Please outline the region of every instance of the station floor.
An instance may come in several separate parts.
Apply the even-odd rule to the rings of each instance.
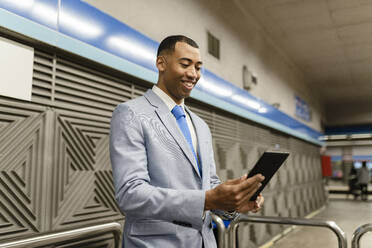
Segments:
[[[331,220],[335,221],[338,226],[346,233],[348,246],[346,247],[351,247],[351,242],[353,234],[357,227],[364,224],[372,223],[372,197],[370,194],[367,201],[361,201],[359,197],[356,201],[351,195],[341,194],[330,194],[328,204],[314,216],[311,219]],[[283,237],[271,243],[261,246],[267,248],[308,248],[328,248],[339,247],[336,236],[330,229],[315,227],[296,227]],[[369,232],[362,236],[360,244],[360,248],[372,248],[372,232]],[[372,190],[372,186],[370,183],[368,190]],[[344,186],[333,186],[336,187],[341,188]]]

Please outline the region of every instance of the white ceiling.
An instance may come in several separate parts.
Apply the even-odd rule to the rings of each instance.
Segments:
[[[372,112],[372,0],[235,0],[241,7],[255,18],[275,44],[288,55],[308,79],[311,86],[322,101],[327,112],[327,121],[329,125],[354,124],[372,124],[372,119],[364,118],[363,121],[355,119],[346,121],[336,115],[349,115],[362,108],[364,112]],[[358,113],[364,116],[369,113]],[[347,112],[342,112],[343,108]]]

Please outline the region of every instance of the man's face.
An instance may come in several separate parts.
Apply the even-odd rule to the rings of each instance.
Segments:
[[[162,80],[158,83],[158,87],[159,87],[164,91],[178,104],[185,98],[189,96],[194,86],[195,86],[201,75],[201,70],[202,64],[199,49],[191,46],[184,42],[176,42],[174,51],[161,56],[164,60],[160,66],[158,58],[158,64],[159,73],[162,73]]]

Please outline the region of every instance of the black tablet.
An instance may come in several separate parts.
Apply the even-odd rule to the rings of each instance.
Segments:
[[[248,175],[248,178],[253,176],[257,174],[261,174],[265,177],[264,181],[261,182],[262,184],[260,188],[257,191],[250,199],[251,201],[255,201],[257,197],[261,192],[276,172],[287,158],[289,156],[289,152],[284,152],[268,151],[263,154]]]

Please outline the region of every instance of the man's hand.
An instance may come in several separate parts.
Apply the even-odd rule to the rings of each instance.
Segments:
[[[222,210],[229,211],[235,210],[239,212],[247,212],[253,210],[258,211],[263,203],[256,201],[248,201],[251,197],[259,188],[264,178],[260,173],[256,175],[247,179],[247,174],[237,179],[229,180],[213,189],[206,191],[205,206],[205,210],[218,209]],[[257,200],[261,199],[263,201],[263,197],[261,195]]]
[[[255,202],[254,207],[251,211],[254,213],[256,213],[261,210],[261,208],[264,202],[264,198],[261,193],[257,198]]]
[[[242,206],[240,208],[236,209],[236,211],[242,213],[246,213],[250,211],[254,213],[256,213],[261,210],[262,206],[264,202],[264,198],[261,193],[257,198],[256,201],[249,201],[249,197],[248,200],[244,205],[243,203]]]

